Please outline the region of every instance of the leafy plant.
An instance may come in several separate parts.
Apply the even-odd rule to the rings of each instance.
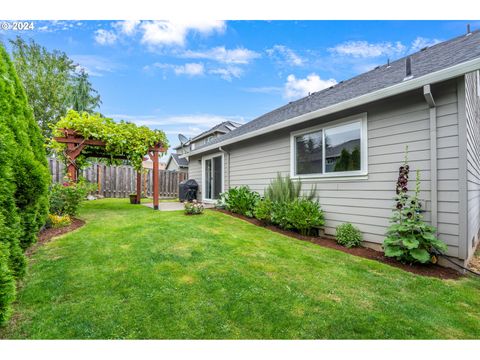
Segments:
[[[68,178],[63,184],[56,184],[52,185],[50,193],[50,213],[59,216],[67,215],[73,217],[77,215],[80,202],[85,199],[88,194],[96,189],[96,185],[88,182],[82,178],[76,183],[72,182],[68,182]]]
[[[99,114],[90,114],[86,112],[79,113],[73,110],[69,110],[66,115],[55,125],[54,136],[63,136],[63,129],[69,129],[74,130],[87,139],[100,140],[106,142],[105,151],[105,156],[124,156],[138,172],[142,169],[142,163],[144,156],[148,153],[149,149],[157,144],[161,143],[165,151],[168,149],[168,141],[164,132],[160,130],[152,130],[145,126],[137,126],[132,123],[122,121],[117,123],[112,119],[103,117]],[[98,147],[86,146],[79,157],[76,158],[77,165],[82,166],[86,165],[86,160],[91,152],[97,154],[102,152]],[[59,143],[52,139],[50,145],[53,150],[57,152],[60,157],[64,157],[65,144]],[[110,162],[115,162],[111,157]]]
[[[226,209],[232,212],[244,215],[249,217],[253,217],[255,208],[257,203],[260,199],[260,195],[256,192],[250,190],[248,186],[241,186],[232,188],[225,192],[221,194],[221,200],[225,205]]]
[[[258,201],[255,207],[254,212],[254,217],[261,221],[269,225],[272,221],[273,203],[271,200],[267,199],[263,199],[259,201]]]
[[[276,179],[272,180],[268,187],[265,190],[265,198],[275,203],[290,202],[295,200],[301,197],[302,186],[301,182],[296,182],[291,179],[288,175],[284,177],[278,172]],[[305,198],[309,200],[313,200],[316,196],[316,187],[312,187],[309,193]]]
[[[348,248],[360,246],[362,239],[362,235],[359,229],[349,223],[345,223],[340,225],[336,227],[336,239],[337,243]]]
[[[313,228],[319,227],[324,225],[324,216],[322,211],[318,202],[306,199],[297,199],[286,204],[285,215],[287,228],[292,228],[299,231],[303,235],[309,235]]]
[[[68,215],[61,215],[49,214],[49,216],[47,222],[47,227],[58,228],[64,227],[70,225],[72,221],[70,216]]]
[[[184,207],[184,213],[187,215],[197,215],[202,214],[204,210],[204,206],[196,200],[191,201],[193,202],[185,202]]]
[[[420,185],[420,174],[418,169],[416,173],[416,185],[413,197],[408,195],[408,185],[409,167],[405,159],[405,164],[399,168],[399,175],[396,186],[396,206],[391,220],[391,224],[387,232],[387,236],[383,244],[385,255],[389,257],[393,257],[400,261],[408,263],[421,262],[419,263],[437,262],[433,251],[446,251],[447,247],[443,242],[436,237],[436,229],[432,226],[424,222],[421,212],[421,204],[419,199]]]

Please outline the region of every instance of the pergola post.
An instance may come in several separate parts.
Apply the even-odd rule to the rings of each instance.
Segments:
[[[137,171],[136,188],[136,203],[139,204],[141,203],[141,172],[139,171]]]
[[[154,210],[158,210],[159,208],[159,154],[158,147],[157,145],[153,151],[153,160],[152,158],[153,164],[153,206]]]

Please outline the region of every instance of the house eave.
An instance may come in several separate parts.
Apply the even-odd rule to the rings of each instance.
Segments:
[[[436,83],[458,77],[472,71],[480,69],[480,57],[469,61],[415,78],[409,79],[386,88],[382,89],[366,94],[320,109],[288,119],[272,125],[229,139],[195,150],[179,157],[186,157],[200,154],[217,149],[222,146],[226,146],[241,141],[298,124],[320,117],[375,101],[423,87],[425,85]]]

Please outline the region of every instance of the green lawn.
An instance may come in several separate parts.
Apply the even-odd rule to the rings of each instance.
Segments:
[[[480,280],[471,278],[456,280],[441,280],[417,276],[386,265],[280,235],[218,212],[208,211],[202,216],[186,216],[181,212],[155,212],[145,207],[126,204],[129,199],[92,201],[84,205],[80,216],[88,222],[83,228],[59,238],[40,248],[30,260],[29,272],[19,292],[14,317],[1,336],[5,338],[69,338],[212,339],[230,339],[395,338],[480,338]]]

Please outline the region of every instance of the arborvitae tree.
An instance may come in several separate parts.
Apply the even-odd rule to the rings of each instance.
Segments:
[[[334,169],[335,172],[341,171],[345,171],[349,170],[350,163],[351,161],[350,157],[350,153],[346,149],[342,149],[339,159],[336,162]]]
[[[350,170],[360,170],[361,168],[361,164],[360,151],[358,147],[355,147],[351,154],[351,160],[350,158],[351,165],[349,169]]]
[[[15,296],[15,279],[24,275],[26,262],[22,250],[35,241],[37,233],[45,221],[48,211],[48,186],[50,181],[42,135],[38,126],[33,117],[33,112],[27,101],[26,95],[5,48],[0,43],[0,323],[6,322],[10,313],[10,305]]]

